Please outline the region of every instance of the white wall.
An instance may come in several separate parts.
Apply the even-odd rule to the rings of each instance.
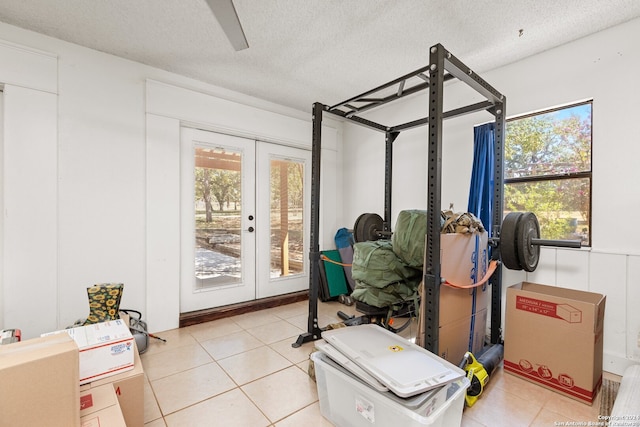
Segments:
[[[636,124],[640,114],[640,79],[636,76],[640,65],[640,50],[636,47],[640,34],[640,18],[624,24],[480,75],[507,97],[507,115],[512,116],[586,99],[593,98],[593,166],[592,249],[580,250],[543,248],[540,265],[533,274],[505,271],[503,283],[505,287],[526,278],[531,281],[603,293],[607,295],[605,326],[605,369],[619,373],[631,360],[640,361],[640,350],[637,343],[640,332],[640,312],[634,305],[639,301],[640,249],[640,229],[630,221],[640,209],[640,193],[635,186],[640,180],[640,168],[636,167],[640,155],[639,132]],[[347,123],[344,130],[345,176],[344,211],[340,220],[350,225],[360,213],[371,211],[383,214],[383,189],[384,135]],[[486,112],[445,121],[443,150],[442,201],[444,209],[453,201],[457,210],[466,210],[473,151],[473,126],[491,120]],[[399,210],[409,208],[426,208],[426,190],[427,136],[425,128],[398,137],[394,158],[394,195],[393,216],[394,220]],[[371,114],[370,118],[386,125],[396,125],[426,115],[427,95],[420,95]],[[445,110],[477,101],[463,85],[456,83],[445,88]],[[357,183],[373,182],[367,189]]]
[[[56,56],[33,49],[25,49],[10,43],[1,42],[0,47],[0,63],[10,65],[0,68],[0,80],[4,85],[1,168],[2,224],[0,228],[2,238],[0,288],[2,292],[2,308],[0,312],[4,318],[19,319],[27,332],[49,326],[56,321],[58,297],[57,278],[57,156],[56,138],[57,126],[57,92]],[[30,311],[25,316],[25,307]]]
[[[121,307],[142,310],[152,332],[178,327],[179,291],[176,273],[180,255],[172,245],[180,237],[176,232],[176,207],[172,202],[178,184],[174,159],[179,126],[187,125],[290,144],[311,147],[311,115],[209,85],[139,64],[0,23],[0,84],[5,84],[2,159],[2,240],[0,286],[0,328],[21,327],[25,338],[69,325],[88,314],[86,288],[94,283],[123,282],[125,289]],[[324,188],[326,219],[321,241],[326,245],[332,241],[335,221],[336,197],[341,197],[340,188]],[[341,137],[339,122],[325,121],[327,141],[323,154],[335,165]],[[325,186],[335,185],[335,174],[327,174]]]

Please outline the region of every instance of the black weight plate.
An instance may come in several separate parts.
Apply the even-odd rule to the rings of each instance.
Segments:
[[[517,228],[517,239],[518,257],[520,265],[526,272],[533,272],[537,267],[540,254],[540,246],[531,244],[532,239],[539,239],[540,235],[540,230],[538,220],[534,213],[530,212],[524,212],[520,218]]]
[[[378,214],[372,213],[366,213],[359,216],[354,226],[354,238],[356,242],[361,242],[381,239],[377,232],[383,230],[383,220]]]
[[[510,270],[522,270],[522,266],[519,263],[517,234],[518,224],[522,215],[522,212],[510,212],[504,217],[502,224],[499,243],[500,254],[503,265]]]
[[[360,222],[363,217],[368,214],[365,213],[358,216],[354,224],[353,231],[353,235],[355,243],[356,242],[360,242],[358,233],[359,227]]]

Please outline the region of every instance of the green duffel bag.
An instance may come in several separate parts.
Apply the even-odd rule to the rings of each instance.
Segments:
[[[392,283],[414,278],[421,273],[407,266],[397,257],[392,248],[391,242],[387,240],[379,240],[375,241],[359,242],[354,245],[354,251],[352,267],[352,276],[354,280],[363,282],[370,286],[382,288]]]
[[[354,290],[351,295],[355,300],[363,302],[371,306],[382,308],[388,307],[417,298],[417,287],[414,283],[396,282],[388,285],[382,288],[377,288],[357,280],[355,280],[356,285]]]
[[[422,268],[424,261],[425,239],[427,228],[427,210],[404,210],[399,213],[394,231],[392,235],[392,244],[393,250],[398,257],[407,265],[414,268]]]

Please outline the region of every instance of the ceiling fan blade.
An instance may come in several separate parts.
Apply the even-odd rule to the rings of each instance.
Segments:
[[[232,0],[206,0],[209,6],[233,47],[237,51],[249,48],[249,46],[235,9]]]

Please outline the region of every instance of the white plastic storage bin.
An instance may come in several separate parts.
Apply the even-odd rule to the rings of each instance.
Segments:
[[[461,424],[465,393],[470,382],[464,377],[437,390],[428,392],[429,397],[420,401],[421,395],[406,399],[402,399],[389,392],[379,392],[370,387],[334,363],[323,352],[315,352],[311,356],[315,366],[315,371],[321,414],[338,427],[400,426],[404,427],[421,426],[448,427],[457,426]]]
[[[397,395],[406,398],[440,387],[448,383],[453,382],[465,376],[463,370],[423,348],[390,331],[375,324],[365,324],[344,328],[338,328],[322,332],[322,338],[345,356],[378,380]]]

